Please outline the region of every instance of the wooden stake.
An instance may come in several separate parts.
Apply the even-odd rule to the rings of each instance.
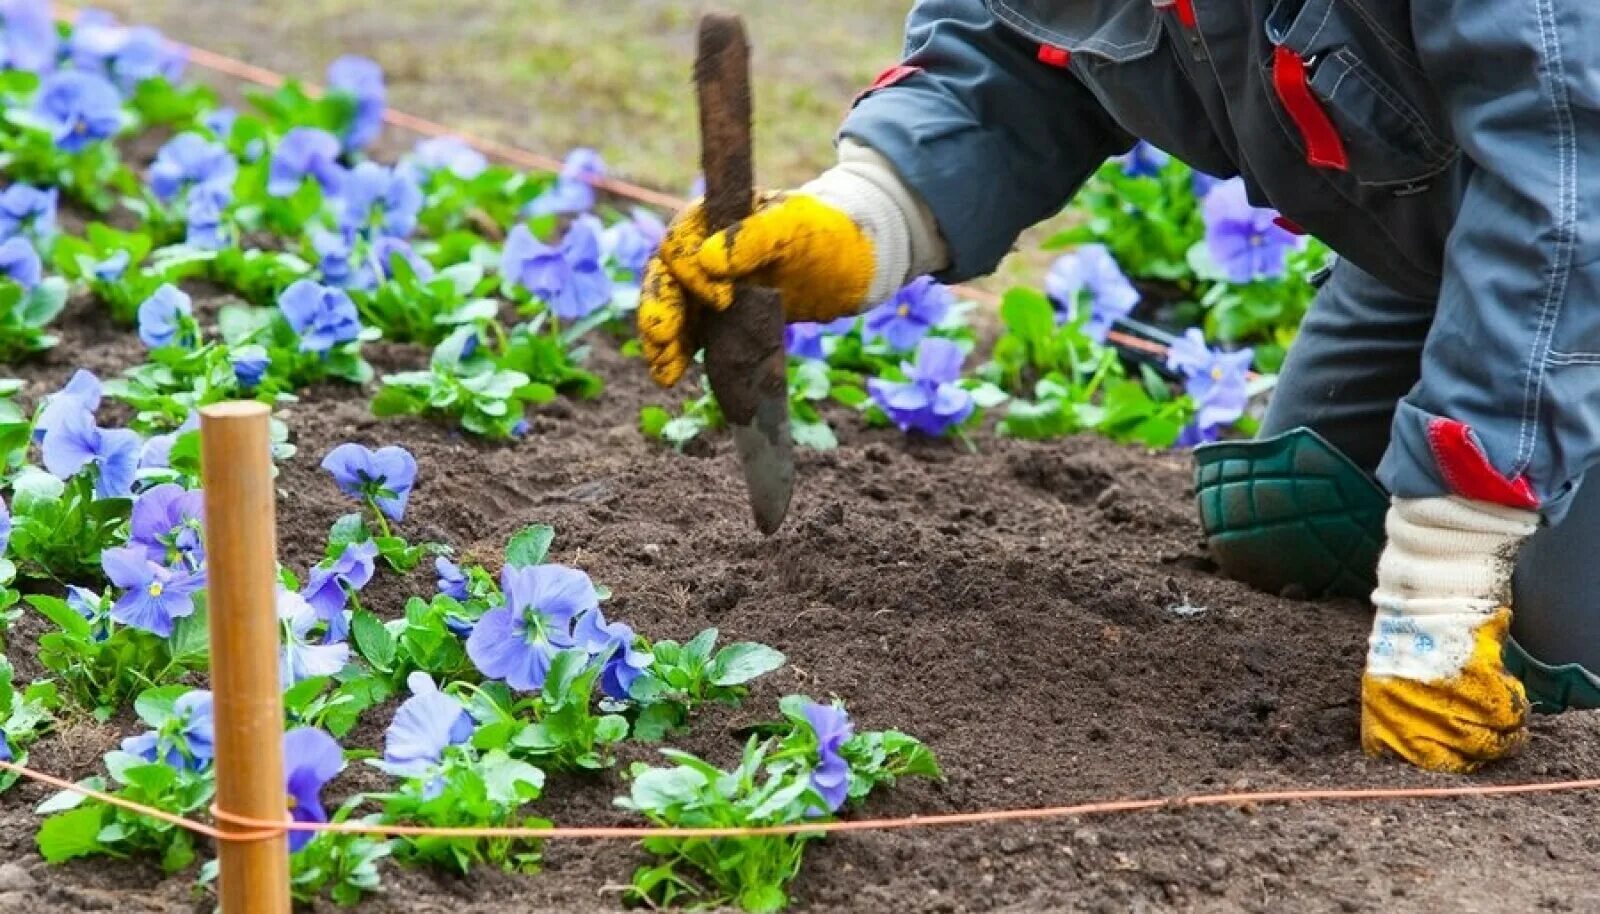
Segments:
[[[205,520],[218,808],[245,817],[276,822],[286,817],[286,796],[282,750],[283,712],[279,673],[279,625],[276,608],[276,561],[274,491],[270,453],[269,408],[256,402],[229,402],[201,409],[201,438]],[[221,842],[219,898],[225,914],[290,914],[287,837],[281,836],[246,842]],[[224,831],[249,832],[248,828],[221,823]]]

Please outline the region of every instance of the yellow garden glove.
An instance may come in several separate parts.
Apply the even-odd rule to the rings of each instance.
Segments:
[[[1386,521],[1388,539],[1378,567],[1378,587],[1373,596],[1376,612],[1362,688],[1361,741],[1370,755],[1393,754],[1427,770],[1464,773],[1515,752],[1525,741],[1528,704],[1522,684],[1504,669],[1501,653],[1511,620],[1510,577],[1519,546],[1537,527],[1537,513],[1454,496],[1394,500]]]

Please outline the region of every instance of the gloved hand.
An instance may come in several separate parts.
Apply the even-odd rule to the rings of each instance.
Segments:
[[[1454,496],[1393,500],[1386,522],[1388,540],[1378,566],[1378,586],[1372,598],[1377,609],[1362,686],[1361,742],[1370,755],[1393,754],[1427,770],[1464,773],[1514,752],[1525,742],[1528,704],[1522,684],[1504,669],[1501,653],[1511,620],[1510,581],[1519,545],[1537,528],[1537,513]]]
[[[661,386],[671,386],[682,376],[698,346],[694,338],[695,309],[702,306],[723,310],[732,303],[732,281],[747,279],[780,292],[787,322],[829,321],[861,311],[876,271],[875,244],[864,229],[842,210],[810,195],[792,192],[762,195],[753,214],[730,229],[707,237],[702,201],[695,201],[670,224],[659,251],[647,266],[638,310],[638,329],[652,376]]]
[[[672,222],[659,251],[646,268],[637,320],[645,355],[655,381],[669,387],[683,375],[699,345],[694,333],[696,310],[700,307],[725,308],[731,303],[732,281],[746,279],[780,291],[787,320],[828,322],[857,312],[888,297],[913,277],[945,268],[950,257],[932,214],[883,156],[847,138],[839,146],[839,164],[796,191],[760,195],[753,214],[728,231],[709,236],[700,204],[695,202]]]

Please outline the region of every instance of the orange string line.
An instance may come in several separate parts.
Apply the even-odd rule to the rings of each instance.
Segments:
[[[181,827],[221,842],[257,841],[287,832],[326,832],[375,836],[483,839],[557,839],[632,840],[648,838],[748,838],[996,824],[1167,809],[1312,801],[1333,802],[1485,797],[1600,789],[1600,778],[1556,782],[1404,788],[1303,789],[1182,795],[1169,798],[1110,800],[1071,805],[759,827],[715,827],[693,828],[659,827],[554,826],[547,828],[503,827],[466,827],[446,828],[354,822],[332,823],[274,822],[228,813],[213,806],[211,812],[219,822],[253,831],[229,831],[111,795],[12,763],[0,761],[1,770]]]

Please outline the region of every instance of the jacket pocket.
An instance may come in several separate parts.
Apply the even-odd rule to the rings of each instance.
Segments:
[[[1460,154],[1456,146],[1444,138],[1449,134],[1443,114],[1411,48],[1394,37],[1405,25],[1399,20],[1391,28],[1337,0],[1280,0],[1267,17],[1264,85],[1277,96],[1272,107],[1286,131],[1308,152],[1308,158],[1318,165],[1315,137],[1306,124],[1325,115],[1343,148],[1344,168],[1361,184],[1389,189],[1397,195],[1425,189],[1431,178],[1450,166]],[[1307,113],[1296,95],[1302,84],[1321,111]],[[1294,72],[1284,74],[1286,62]],[[1381,10],[1379,15],[1400,15]]]
[[[993,15],[1015,31],[1036,42],[1065,50],[1074,56],[1089,55],[1106,62],[1119,63],[1129,62],[1149,56],[1160,45],[1162,21],[1148,0],[1077,0],[1068,4],[1055,0],[986,0]]]

